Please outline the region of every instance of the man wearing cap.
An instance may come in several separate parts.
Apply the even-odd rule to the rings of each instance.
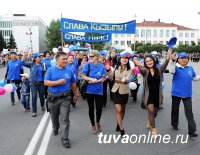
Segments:
[[[37,93],[39,93],[39,94],[41,109],[43,111],[45,110],[44,105],[44,95],[45,91],[44,82],[44,75],[46,71],[46,67],[41,63],[41,58],[39,53],[35,53],[33,56],[34,58],[33,62],[27,62],[23,61],[26,57],[25,53],[22,58],[22,65],[26,67],[30,68],[30,77],[31,85],[32,103],[32,117],[36,117],[37,113]]]
[[[71,88],[75,96],[73,98],[74,102],[76,102],[78,97],[78,93],[76,87],[76,80],[74,74],[71,69],[70,69],[66,67],[67,61],[67,57],[65,53],[64,52],[61,52],[57,53],[56,58],[57,66],[54,66],[48,69],[45,75],[44,84],[49,87],[48,88],[49,92],[47,97],[48,107],[51,113],[51,117],[53,128],[53,133],[54,135],[58,135],[58,131],[60,127],[61,133],[61,141],[65,148],[70,148],[69,134],[69,130],[70,122],[69,117],[71,101]],[[59,122],[59,118],[60,116],[60,120]]]
[[[20,88],[21,78],[20,74],[23,74],[23,68],[21,60],[20,61],[17,57],[17,53],[13,51],[12,53],[11,51],[11,60],[8,62],[6,76],[5,74],[5,79],[7,79],[7,83],[15,83],[17,88],[16,90],[18,98],[19,101],[21,99],[20,92]],[[11,102],[13,106],[15,103],[14,92],[11,92]]]
[[[178,126],[179,122],[178,123],[179,115],[179,106],[182,99],[183,102],[185,111],[185,115],[187,119],[188,123],[188,133],[190,137],[197,137],[198,135],[199,134],[195,133],[196,129],[196,124],[193,116],[192,107],[192,83],[193,79],[195,81],[200,80],[200,75],[198,76],[196,76],[196,74],[192,66],[188,65],[188,55],[184,52],[182,52],[178,54],[177,62],[178,63],[174,62],[171,64],[169,72],[173,74],[172,87],[171,93],[172,95],[172,99],[171,118],[171,124],[174,130],[178,130]]]

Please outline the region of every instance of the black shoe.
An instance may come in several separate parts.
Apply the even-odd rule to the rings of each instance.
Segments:
[[[58,135],[58,131],[53,131],[53,135],[55,136]]]
[[[178,127],[176,126],[172,126],[174,130],[178,130]]]
[[[194,137],[198,137],[198,134],[194,132],[190,132],[188,133],[190,138]]]
[[[121,130],[120,129],[121,136],[122,138],[124,134],[125,136],[125,131],[124,130],[125,129]]]
[[[65,148],[70,148],[70,142],[68,141],[66,142],[64,142],[62,143]]]
[[[120,128],[118,124],[117,123],[116,130],[118,133],[120,130]]]
[[[41,107],[41,111],[45,112],[43,111],[45,111],[45,108],[43,107]]]

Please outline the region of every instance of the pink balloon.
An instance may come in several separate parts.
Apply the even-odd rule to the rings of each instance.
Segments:
[[[138,74],[140,74],[140,72],[138,68],[139,67],[136,67],[133,69],[133,73]]]
[[[5,93],[5,89],[2,87],[0,87],[0,95],[4,95]]]
[[[14,87],[10,84],[6,84],[4,87],[6,93],[8,93],[12,92],[13,88]]]

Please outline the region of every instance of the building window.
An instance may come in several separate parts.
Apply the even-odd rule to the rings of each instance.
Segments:
[[[146,30],[146,35],[149,39],[151,36],[151,30]]]
[[[145,41],[141,41],[141,43],[145,44]]]
[[[163,41],[160,41],[160,44],[163,44]]]
[[[189,45],[189,41],[185,41],[185,45]]]
[[[114,38],[115,36],[117,39],[118,35],[119,34],[114,34]]]
[[[147,41],[148,44],[151,44],[151,41]]]
[[[179,37],[183,37],[183,33],[179,33]]]
[[[136,37],[139,37],[139,30],[136,30]]]
[[[145,37],[145,30],[141,30],[141,37]]]
[[[176,31],[174,30],[172,30],[172,37],[176,37]]]
[[[185,37],[189,37],[189,33],[185,33]]]
[[[127,45],[130,46],[131,45],[131,41],[127,41]]]
[[[160,35],[158,36],[163,37],[163,30],[160,30]]]
[[[169,37],[169,30],[166,30],[166,37]]]
[[[195,36],[195,34],[193,33],[191,33],[191,38],[194,38]]]
[[[183,45],[183,41],[179,41],[179,45]]]
[[[131,37],[131,34],[127,34],[127,37]]]
[[[125,41],[121,41],[121,45],[124,46],[125,45]]]
[[[115,44],[119,44],[119,41],[115,41]]]
[[[153,33],[153,37],[157,37],[157,30],[154,30]]]
[[[125,37],[125,34],[121,34],[121,37]]]

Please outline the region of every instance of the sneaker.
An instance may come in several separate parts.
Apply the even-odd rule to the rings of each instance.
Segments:
[[[27,109],[27,112],[30,112],[30,109]]]
[[[178,130],[178,127],[177,126],[173,126],[171,127],[175,130]]]
[[[13,106],[16,104],[14,103],[10,104]]]
[[[33,112],[32,117],[36,117],[36,113],[34,113]]]

